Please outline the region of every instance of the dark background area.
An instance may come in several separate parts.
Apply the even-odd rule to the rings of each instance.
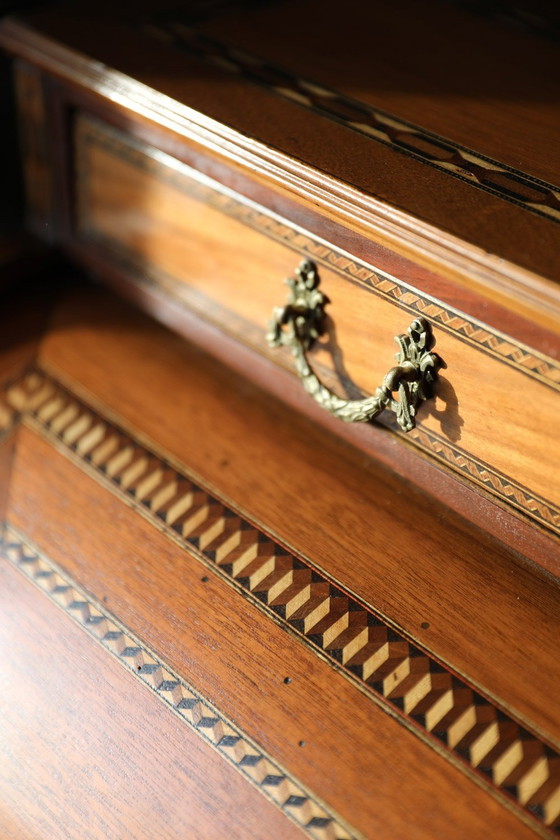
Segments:
[[[23,222],[24,205],[20,169],[19,148],[15,104],[13,92],[11,69],[11,60],[0,51],[0,158],[2,162],[0,168],[0,236],[5,236],[16,230],[21,229]],[[0,0],[0,18],[6,15],[23,11],[49,4],[43,2],[34,2],[30,0]]]

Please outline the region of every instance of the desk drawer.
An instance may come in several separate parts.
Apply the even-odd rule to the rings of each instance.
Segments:
[[[419,406],[416,427],[405,436],[389,411],[376,420],[394,440],[413,447],[548,531],[560,531],[558,464],[548,455],[555,450],[560,365],[549,357],[413,287],[410,276],[395,277],[262,207],[170,156],[88,116],[79,116],[75,123],[76,191],[75,232],[76,240],[102,255],[137,283],[159,291],[249,349],[285,370],[295,371],[288,350],[271,350],[265,337],[273,308],[284,304],[287,292],[283,282],[304,258],[315,261],[322,289],[330,300],[328,330],[309,356],[321,380],[342,396],[356,397],[374,392],[394,363],[394,337],[405,332],[413,319],[423,317],[432,326],[436,350],[448,367],[439,374],[434,398]],[[373,431],[366,426],[359,433],[365,446]],[[344,434],[346,423],[335,426]]]

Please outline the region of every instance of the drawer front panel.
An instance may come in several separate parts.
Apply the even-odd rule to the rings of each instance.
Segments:
[[[138,281],[156,287],[259,354],[290,370],[294,365],[287,351],[271,351],[266,344],[266,330],[273,308],[286,302],[285,276],[291,275],[303,256],[318,264],[323,292],[330,298],[328,335],[311,354],[314,367],[328,386],[353,398],[374,392],[393,363],[393,337],[406,331],[411,319],[420,315],[428,319],[436,335],[436,350],[448,364],[436,387],[436,398],[420,407],[417,426],[405,440],[549,530],[560,532],[560,484],[554,459],[560,364],[409,286],[406,277],[394,278],[261,208],[156,149],[148,147],[84,115],[76,120],[77,201],[76,224],[79,241],[92,244]],[[393,431],[399,429],[390,416],[383,415],[380,422]]]

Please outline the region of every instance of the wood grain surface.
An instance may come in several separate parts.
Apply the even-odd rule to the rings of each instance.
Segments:
[[[37,591],[4,561],[0,567],[2,582],[0,637],[4,676],[11,688],[2,697],[2,744],[0,748],[1,786],[0,825],[4,838],[149,837],[160,831],[175,838],[221,838],[235,834],[240,837],[297,838],[303,835],[214,752],[177,720],[145,686],[141,685],[41,593]]]
[[[105,416],[122,419],[133,435],[181,462],[259,525],[291,545],[410,634],[418,643],[465,675],[552,745],[560,743],[560,730],[550,698],[558,691],[554,646],[559,616],[557,588],[546,578],[528,570],[518,558],[357,453],[300,418],[103,291],[78,292],[58,307],[37,359]],[[478,786],[444,752],[437,751],[335,669],[201,562],[198,550],[186,551],[129,502],[64,447],[64,437],[50,439],[28,422],[17,430],[17,446],[11,474],[7,518],[97,602],[196,688],[364,837],[470,837],[529,837],[542,830],[542,820],[506,807],[486,785]],[[38,825],[57,818],[62,786],[69,784],[59,766],[79,764],[74,786],[60,821],[63,833],[87,819],[91,836],[103,835],[108,826],[131,825],[140,837],[132,793],[112,798],[130,772],[139,777],[134,793],[146,789],[140,812],[149,824],[173,796],[169,830],[213,837],[234,825],[235,836],[271,836],[290,837],[290,824],[277,823],[266,800],[251,789],[237,797],[238,778],[228,767],[215,770],[215,755],[192,742],[148,689],[116,670],[115,662],[40,593],[4,564],[6,622],[1,624],[18,701],[9,712],[10,742],[2,757],[8,769],[5,825],[32,836]],[[25,814],[22,809],[24,756],[21,734],[27,722],[45,774],[55,773],[48,815],[39,805]],[[46,697],[61,691],[52,728],[44,724]],[[165,743],[170,755],[164,766],[148,760]],[[95,774],[82,770],[84,751],[96,754]],[[80,692],[80,737],[75,739],[77,684]],[[36,671],[42,694],[29,691],[29,675]],[[548,791],[546,819],[553,820],[554,796]],[[21,658],[14,653],[20,631],[26,639]],[[207,811],[209,780],[213,779],[211,815]],[[63,752],[52,756],[57,737],[62,737]],[[231,802],[244,802],[239,822]],[[32,784],[43,790],[43,776],[36,774]],[[179,764],[189,783],[173,771]]]
[[[103,303],[106,294],[100,291],[69,301],[59,308],[56,322],[41,346],[39,362],[82,386],[105,406],[120,405],[119,416],[221,490],[223,495],[245,506],[256,520],[286,539],[366,600],[389,612],[392,618],[416,636],[422,621],[430,622],[429,640],[437,639],[440,654],[468,673],[467,648],[473,661],[489,639],[500,649],[477,666],[486,670],[485,685],[496,683],[496,694],[507,696],[517,693],[531,718],[535,715],[534,702],[513,676],[525,668],[536,654],[552,658],[535,666],[529,684],[545,679],[557,680],[554,659],[554,623],[560,616],[553,602],[558,589],[547,578],[525,568],[514,553],[504,551],[488,537],[468,528],[463,521],[401,483],[374,463],[265,396],[244,379],[234,378],[199,351],[187,356],[187,345],[110,297],[111,307]],[[530,632],[546,635],[531,647],[532,655],[502,638],[502,621],[507,620],[514,635],[519,622],[518,611],[529,608],[520,623]],[[464,633],[448,609],[459,588],[471,586],[478,596],[469,603],[468,633]],[[546,698],[554,690],[552,682],[543,696],[539,718],[546,727],[556,719]],[[127,355],[117,369],[109,363],[120,354],[124,337],[127,341]],[[224,429],[221,416],[227,399],[229,421]],[[177,416],[185,426],[184,434],[176,434]],[[520,591],[533,594],[517,601]],[[145,391],[140,392],[136,383],[140,377]],[[503,679],[508,688],[497,689]],[[512,656],[510,668],[502,666]],[[419,539],[423,548],[413,548]]]
[[[559,690],[554,648],[560,614],[557,585],[523,566],[523,561],[379,467],[293,413],[100,289],[72,292],[57,308],[35,362],[56,374],[105,418],[120,418],[135,439],[192,470],[232,506],[311,560],[319,572],[354,593],[452,669],[463,675],[552,748],[560,743],[560,727],[550,698]],[[108,610],[175,672],[191,683],[332,811],[359,836],[485,836],[524,837],[557,820],[552,788],[546,790],[539,819],[512,801],[452,759],[452,753],[422,739],[403,713],[375,701],[331,661],[302,643],[283,620],[275,619],[201,559],[202,541],[194,550],[169,538],[156,519],[142,513],[133,497],[110,483],[67,444],[70,413],[63,423],[45,402],[45,410],[62,436],[45,435],[31,419],[16,429],[5,517],[104,610]],[[113,774],[143,773],[143,809],[160,808],[159,797],[174,797],[170,830],[223,836],[224,807],[230,821],[239,781],[229,766],[214,771],[215,757],[196,747],[187,767],[176,755],[188,734],[178,733],[172,711],[168,722],[146,686],[129,686],[130,674],[113,675],[114,662],[106,651],[88,652],[93,644],[40,593],[44,606],[24,606],[40,597],[3,566],[15,594],[6,596],[6,633],[21,610],[23,622],[37,621],[32,632],[23,626],[28,653],[9,659],[19,698],[10,712],[10,741],[3,754],[11,784],[4,824],[25,837],[46,824],[46,836],[62,836],[88,817],[95,837],[109,826],[136,825],[131,796],[111,798]],[[52,726],[38,727],[34,693],[20,701],[36,651],[37,633],[51,652],[44,660],[53,681],[62,660],[68,676],[61,675]],[[47,815],[38,805],[24,813],[21,773],[27,772],[21,738],[27,724],[36,752],[46,751],[45,774],[53,772],[56,783]],[[236,824],[236,836],[267,836],[258,820],[273,827],[270,836],[292,836],[285,815],[268,817],[271,805],[244,780],[252,804]],[[62,818],[58,811],[63,761],[73,766],[86,749],[98,750],[95,776],[78,774]],[[108,719],[106,709],[114,704],[111,692],[98,692],[99,681],[74,670],[74,658],[94,662],[126,702]],[[153,725],[130,770],[131,719],[138,720],[137,702]],[[84,698],[97,691],[95,702],[80,701],[96,722],[95,737],[85,721],[79,739],[71,738],[77,692]],[[215,782],[223,797],[208,816],[206,795],[198,796],[201,775],[217,781],[225,772],[228,782]],[[149,753],[171,738],[170,763],[142,769]],[[119,757],[106,771],[106,739],[117,738]],[[523,771],[535,796],[542,785],[529,763]],[[490,751],[498,757],[509,744],[506,729]],[[62,732],[65,749],[54,761],[52,739]],[[172,772],[179,760],[189,784]],[[41,690],[53,693],[41,669]],[[183,819],[206,827],[184,829]],[[177,802],[189,802],[186,815]],[[32,784],[45,785],[38,774]]]
[[[149,0],[116,6],[105,1],[79,12],[69,3],[0,25],[0,43],[20,58],[16,70],[31,221],[111,285],[200,345],[191,344],[105,291],[51,270],[7,297],[0,343],[0,641],[6,690],[0,700],[0,835],[8,837],[216,837],[348,840],[411,838],[552,838],[560,833],[560,741],[558,643],[560,624],[560,506],[556,429],[560,369],[557,247],[560,213],[556,99],[558,46],[522,31],[505,33],[497,21],[434,1],[421,11],[408,0],[386,9],[349,7],[343,21],[335,4],[265,4],[232,13],[226,2],[208,18],[203,5],[170,14]],[[320,417],[296,390],[289,357],[268,350],[263,335],[273,307],[285,303],[283,281],[304,255],[317,261],[329,304],[329,332],[312,357],[322,378],[353,396],[374,390],[393,363],[394,339],[419,314],[431,321],[447,368],[410,437],[395,435],[390,423],[346,432]]]
[[[557,43],[529,36],[520,25],[517,31],[469,10],[433,3],[417,4],[409,0],[400,0],[390,6],[364,8],[358,0],[351,0],[344,16],[337,15],[335,4],[309,4],[302,8],[294,0],[233,14],[229,12],[199,24],[200,31],[288,71],[352,97],[355,103],[369,104],[536,177],[557,183],[559,147],[549,139],[556,134],[558,115],[554,104],[560,92],[555,68],[558,52]],[[319,48],[310,48],[309,33],[315,30]],[[522,58],[530,57],[530,69]],[[298,26],[291,25],[297,14]]]

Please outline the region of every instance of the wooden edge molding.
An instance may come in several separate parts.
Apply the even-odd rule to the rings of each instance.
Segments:
[[[338,672],[375,703],[541,833],[560,832],[560,752],[526,721],[517,720],[513,713],[424,649],[391,621],[326,574],[319,566],[291,551],[214,492],[207,491],[200,480],[166,454],[157,451],[96,410],[46,372],[35,369],[6,389],[3,401],[9,423],[16,412],[20,420],[199,561]]]
[[[146,146],[94,118],[81,116],[76,139],[79,220],[81,234],[93,237],[114,248],[114,243],[89,226],[87,213],[88,201],[88,147],[93,144],[114,154],[124,161],[160,178],[178,190],[283,245],[339,274],[349,281],[417,316],[427,317],[439,327],[464,342],[510,366],[518,371],[560,391],[560,363],[542,353],[430,296],[415,289],[405,282],[362,261],[322,239],[267,210],[163,152]],[[133,255],[120,245],[119,249],[133,261]]]
[[[93,639],[115,658],[119,664],[149,689],[165,705],[172,710],[180,721],[197,735],[309,837],[315,840],[358,840],[362,837],[327,805],[268,754],[251,736],[230,720],[183,676],[172,669],[101,604],[77,585],[67,574],[29,542],[18,530],[5,522],[0,543],[3,556]]]
[[[75,86],[79,86],[199,145],[306,201],[311,200],[316,207],[344,225],[363,230],[367,235],[391,244],[397,252],[458,278],[469,285],[474,282],[491,292],[495,291],[504,299],[515,299],[522,307],[529,307],[550,324],[560,319],[560,295],[556,283],[487,252],[387,204],[230,128],[122,73],[106,66],[42,35],[31,27],[13,18],[7,18],[0,23],[0,46]]]

